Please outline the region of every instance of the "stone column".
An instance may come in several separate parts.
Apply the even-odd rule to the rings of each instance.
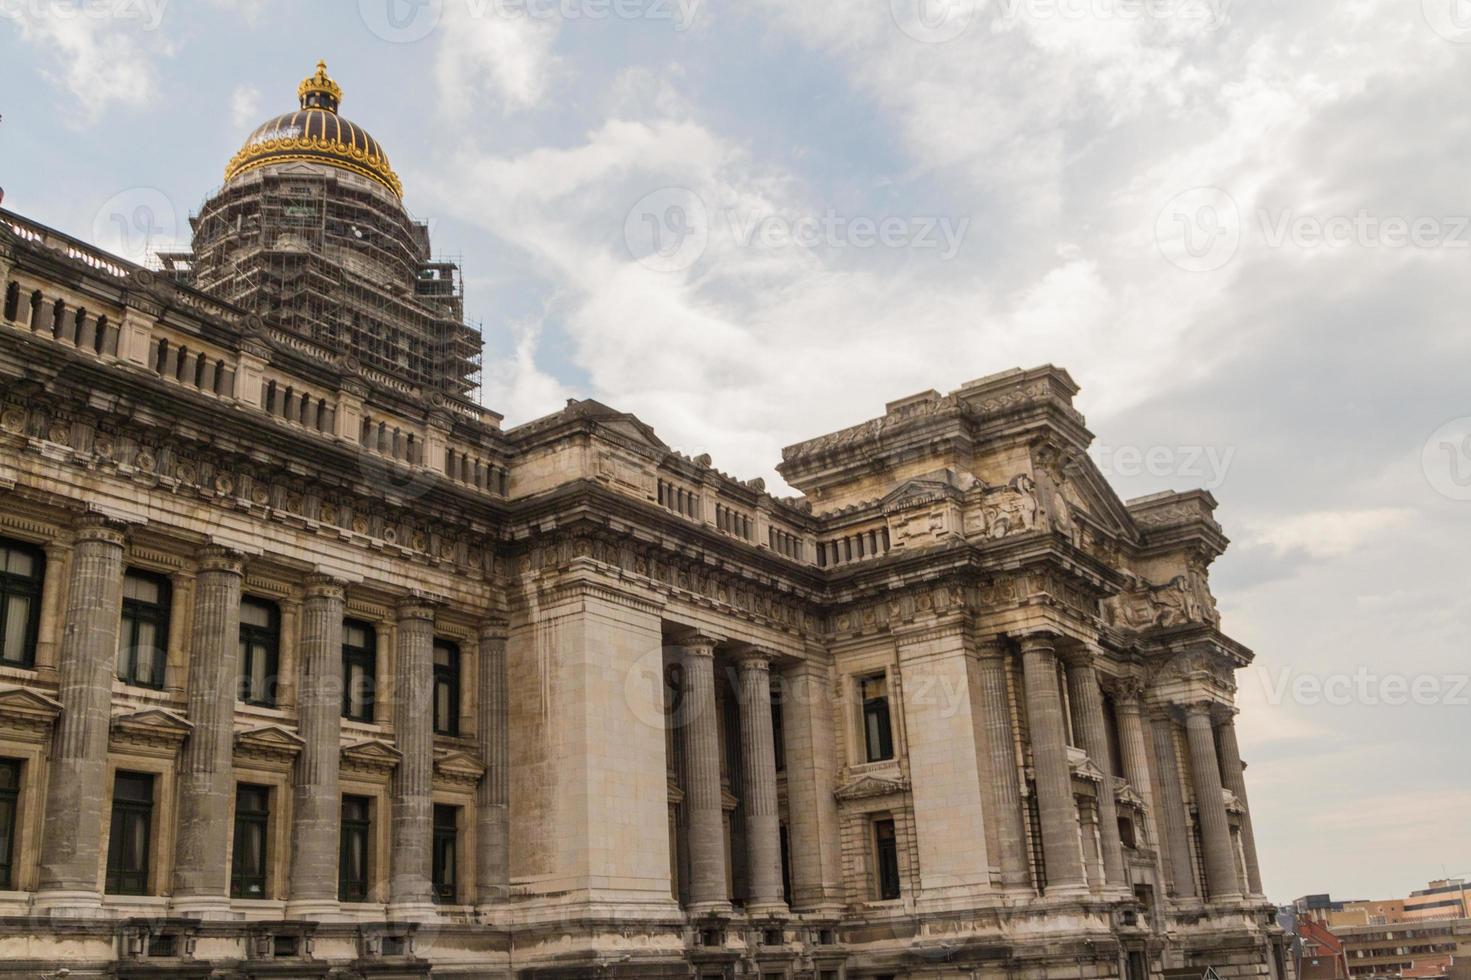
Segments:
[[[509,893],[508,806],[509,761],[507,683],[507,633],[505,623],[491,623],[481,627],[479,638],[479,656],[477,664],[477,735],[481,757],[486,768],[477,790],[477,904],[484,906],[506,901]]]
[[[229,871],[226,862],[234,813],[233,720],[239,674],[239,620],[243,566],[241,557],[222,548],[206,548],[194,582],[194,607],[188,677],[188,718],[193,726],[183,751],[178,780],[179,807],[174,878],[174,911],[181,915],[220,919],[229,915]]]
[[[1062,703],[1058,684],[1054,638],[1048,634],[1032,634],[1023,637],[1021,643],[1034,767],[1041,822],[1048,895],[1076,895],[1086,893],[1088,888],[1082,861],[1078,812],[1072,790]]]
[[[1070,660],[1067,674],[1071,704],[1075,715],[1075,723],[1081,745],[1091,761],[1104,774],[1098,797],[1099,833],[1107,888],[1127,891],[1118,823],[1113,769],[1100,688],[1092,651],[1085,651]]]
[[[1233,901],[1242,897],[1228,817],[1223,797],[1219,766],[1214,737],[1210,703],[1195,703],[1186,707],[1186,730],[1191,757],[1193,782],[1210,896],[1212,901]]]
[[[684,732],[687,784],[685,788],[690,870],[690,913],[694,915],[729,910],[721,784],[721,772],[714,670],[714,651],[717,640],[697,635],[681,643],[681,660],[684,676],[684,700],[678,718]]]
[[[111,792],[106,783],[112,690],[118,641],[125,535],[122,526],[94,515],[86,516],[76,534],[59,659],[59,700],[64,708],[53,732],[39,876],[38,907],[59,914],[83,914],[100,909],[99,864],[103,804]]]
[[[296,763],[288,917],[308,919],[330,918],[338,913],[338,861],[340,846],[340,722],[343,702],[342,635],[345,598],[343,583],[316,575],[307,582],[302,605],[297,680],[299,734],[305,744]]]
[[[750,651],[741,656],[739,662],[742,792],[747,842],[749,897],[747,911],[753,915],[784,915],[787,911],[783,891],[780,845],[780,828],[771,704],[770,655],[759,651]]]
[[[814,657],[781,673],[782,705],[789,823],[789,854],[794,908],[803,912],[837,915],[844,908],[838,810],[834,795],[837,765],[829,671]]]
[[[1199,895],[1190,850],[1190,829],[1187,822],[1173,722],[1164,709],[1152,717],[1153,737],[1158,770],[1160,819],[1165,855],[1171,883],[1177,898],[1195,898]]]
[[[1242,806],[1241,825],[1242,842],[1248,879],[1248,891],[1251,896],[1263,896],[1260,871],[1244,777],[1244,765],[1241,759],[1233,716],[1228,718],[1218,727],[1221,762],[1224,786],[1235,795]]]
[[[1166,880],[1163,868],[1165,848],[1164,825],[1156,805],[1145,739],[1139,699],[1141,684],[1133,678],[1124,678],[1115,691],[1115,708],[1118,721],[1123,776],[1142,801],[1146,823],[1145,832],[1156,853],[1156,873],[1161,890]]]
[[[1001,868],[1001,884],[1006,889],[1027,892],[1033,891],[1026,844],[1026,836],[1010,703],[1008,695],[1006,649],[1000,640],[979,644],[979,673],[989,778],[982,780],[987,811],[995,816],[991,822],[996,834]]]
[[[392,844],[389,917],[404,921],[430,919],[437,915],[433,902],[431,853],[432,837],[433,724],[432,719],[434,609],[423,600],[409,599],[399,606],[395,646],[396,663],[393,698],[394,728],[401,759],[392,780]]]

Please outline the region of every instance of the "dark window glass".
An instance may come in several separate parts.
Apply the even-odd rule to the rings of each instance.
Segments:
[[[258,899],[266,897],[267,849],[269,822],[269,791],[267,787],[242,784],[237,788],[232,866],[231,893],[235,898]]]
[[[459,735],[460,690],[460,652],[458,646],[448,641],[436,640],[433,653],[434,657],[433,673],[434,679],[433,724],[436,734]]]
[[[343,628],[343,675],[344,685],[343,718],[370,723],[373,719],[376,681],[376,633],[370,624],[354,621],[346,621]]]
[[[793,903],[790,857],[788,826],[784,823],[779,825],[779,838],[782,881],[784,901],[790,909]]]
[[[893,750],[889,703],[886,674],[876,674],[860,679],[860,696],[862,700],[864,734],[867,762],[885,761],[893,758]]]
[[[122,608],[117,661],[117,677],[126,684],[156,689],[164,687],[165,660],[168,639],[171,586],[167,577],[137,571],[129,571],[124,578]]]
[[[342,803],[340,871],[340,900],[347,902],[362,902],[367,900],[368,894],[371,823],[371,801],[365,797],[345,796]]]
[[[900,882],[896,833],[894,821],[889,819],[874,822],[875,850],[876,854],[878,895],[881,900],[893,900],[900,898]]]
[[[150,775],[120,772],[115,776],[107,863],[106,890],[110,894],[133,895],[147,895],[150,857],[154,777]]]
[[[9,890],[14,887],[13,863],[15,851],[21,770],[21,763],[13,760],[0,760],[0,890]]]
[[[779,682],[772,685],[771,694],[771,716],[773,739],[773,747],[776,771],[784,773],[786,766],[784,729],[782,703],[783,691]]]
[[[278,607],[273,603],[252,598],[244,598],[240,608],[240,700],[253,705],[275,706],[280,640],[280,616]]]
[[[15,666],[29,667],[34,660],[44,568],[44,554],[38,549],[15,542],[0,539],[0,663]]]
[[[435,901],[448,904],[458,901],[458,830],[459,808],[446,805],[435,805],[433,815],[433,861],[432,868]]]

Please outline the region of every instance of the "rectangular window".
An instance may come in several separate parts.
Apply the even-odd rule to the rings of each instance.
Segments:
[[[0,539],[0,663],[12,666],[29,667],[34,661],[44,569],[44,554],[38,549],[16,542]]]
[[[437,902],[452,904],[458,900],[458,824],[460,811],[458,807],[435,804],[433,812],[433,857],[432,866],[434,897]]]
[[[271,707],[275,706],[280,640],[280,616],[278,607],[274,603],[252,598],[244,598],[240,608],[240,700],[248,704]]]
[[[371,826],[371,802],[368,798],[355,796],[344,796],[342,802],[339,900],[346,902],[365,902],[368,897]]]
[[[124,575],[122,613],[117,660],[117,678],[125,684],[155,689],[163,689],[172,585],[165,576],[130,570]]]
[[[154,800],[154,776],[145,774],[117,772],[114,784],[107,863],[106,890],[109,894],[130,895],[146,895],[148,891],[151,839],[151,825]]]
[[[901,894],[897,844],[895,824],[891,818],[874,821],[875,858],[877,873],[877,888],[878,898],[885,901],[899,899]]]
[[[859,679],[866,754],[867,762],[887,761],[893,758],[893,749],[887,679],[883,672]]]
[[[14,869],[15,843],[18,827],[18,815],[21,763],[13,760],[0,760],[0,890],[11,890],[14,886]]]
[[[234,898],[261,899],[266,897],[267,861],[267,850],[269,823],[269,788],[262,786],[241,784],[237,788],[232,866],[231,893]]]
[[[460,690],[460,651],[456,644],[443,640],[435,640],[433,653],[434,659],[433,726],[436,734],[454,736],[459,734]]]
[[[343,628],[343,717],[362,722],[373,722],[376,679],[376,632],[370,624],[356,621],[345,621]]]

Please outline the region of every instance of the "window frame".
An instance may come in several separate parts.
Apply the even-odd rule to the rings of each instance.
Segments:
[[[244,596],[241,600],[242,613],[246,606],[260,607],[267,612],[269,624],[264,627],[248,623],[241,617],[239,629],[239,642],[240,646],[238,700],[245,704],[262,707],[277,707],[274,681],[279,675],[281,640],[281,613],[279,605],[271,600],[255,596]],[[256,692],[250,682],[254,672],[250,666],[259,647],[266,661],[263,676],[266,687],[265,692]]]
[[[369,901],[371,891],[373,803],[373,798],[354,794],[344,794],[341,801],[339,866],[339,901],[346,903],[363,903]],[[349,878],[349,842],[354,839],[361,839],[363,862],[361,880]],[[349,816],[349,806],[362,806],[362,816]]]
[[[377,678],[376,674],[378,637],[375,625],[369,622],[360,620],[344,620],[341,656],[342,664],[343,698],[341,712],[341,717],[347,720],[372,724],[375,715]],[[353,688],[351,668],[356,665],[361,669],[366,682],[361,715],[353,712]],[[350,645],[347,638],[349,628],[361,628],[366,638],[366,646]]]
[[[432,812],[432,837],[431,880],[434,903],[450,905],[459,904],[460,874],[461,867],[459,839],[462,808],[456,805],[435,803]]]
[[[28,577],[5,571],[5,561],[0,560],[0,665],[24,669],[34,668],[37,647],[46,569],[46,554],[41,548],[29,543],[9,538],[0,538],[0,558],[8,558],[7,552],[12,551],[27,555],[33,561],[33,570]],[[28,602],[27,622],[21,639],[22,649],[18,659],[6,655],[5,640],[7,633],[11,598],[25,598]]]
[[[269,899],[270,846],[271,787],[258,784],[238,783],[236,787],[230,890],[231,897],[237,899]],[[246,849],[241,846],[246,833],[259,835],[260,869],[243,869],[242,864]],[[259,797],[260,807],[247,810],[243,806],[247,794]],[[253,884],[259,887],[253,894],[248,888]]]
[[[902,898],[902,878],[899,865],[897,823],[892,817],[878,817],[871,821],[874,859],[875,864],[874,887],[877,901],[895,901]]]
[[[173,583],[167,575],[142,568],[125,569],[118,638],[117,661],[115,675],[125,685],[152,690],[164,690],[169,643],[173,595]],[[138,634],[145,623],[153,626],[157,642],[153,648],[153,683],[140,679]],[[126,597],[127,581],[131,578],[157,586],[159,598],[154,602]]]
[[[17,839],[20,829],[20,796],[25,770],[25,760],[6,758],[0,760],[0,773],[9,773],[9,780],[0,777],[0,890],[14,890],[15,870],[14,860]]]
[[[459,644],[451,640],[436,638],[433,642],[433,678],[432,709],[434,734],[455,737],[461,735],[460,714],[461,709],[463,658]],[[448,718],[441,718],[439,694],[442,687],[449,691]],[[441,651],[448,652],[450,663],[442,666],[437,660]]]
[[[856,678],[859,700],[861,736],[865,762],[870,764],[893,761],[895,757],[892,704],[890,694],[891,684],[887,669],[862,675]],[[883,684],[883,694],[875,697],[867,697],[866,688],[868,684],[877,680]],[[871,728],[871,721],[876,722],[881,720],[882,724],[876,729]],[[873,735],[877,735],[878,745],[874,741]]]
[[[157,778],[154,774],[119,770],[114,775],[110,815],[109,838],[104,889],[108,895],[145,896],[150,894],[150,882],[153,853],[153,817],[156,804]],[[130,832],[140,821],[143,827],[141,860],[138,867],[126,866],[124,851]],[[119,789],[128,780],[147,787],[147,801],[121,797]]]

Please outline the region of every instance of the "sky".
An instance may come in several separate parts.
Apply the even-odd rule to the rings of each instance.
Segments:
[[[1091,453],[1122,496],[1205,486],[1233,543],[1211,571],[1226,630],[1258,655],[1240,677],[1241,739],[1267,891],[1279,903],[1315,891],[1341,898],[1396,898],[1442,875],[1471,874],[1471,572],[1471,331],[1464,322],[1471,293],[1471,112],[1471,1],[1457,0],[336,0],[0,0],[0,180],[7,208],[135,259],[188,236],[188,222],[254,126],[295,106],[296,86],[322,57],[345,91],[342,113],[377,136],[404,182],[408,210],[430,225],[437,253],[463,261],[469,314],[486,338],[483,399],[515,425],[587,396],[641,416],[673,447],[785,492],[774,468],[783,446],[880,415],[886,402],[1019,366],[1060,364],[1084,387],[1077,402],[1098,438]]]

